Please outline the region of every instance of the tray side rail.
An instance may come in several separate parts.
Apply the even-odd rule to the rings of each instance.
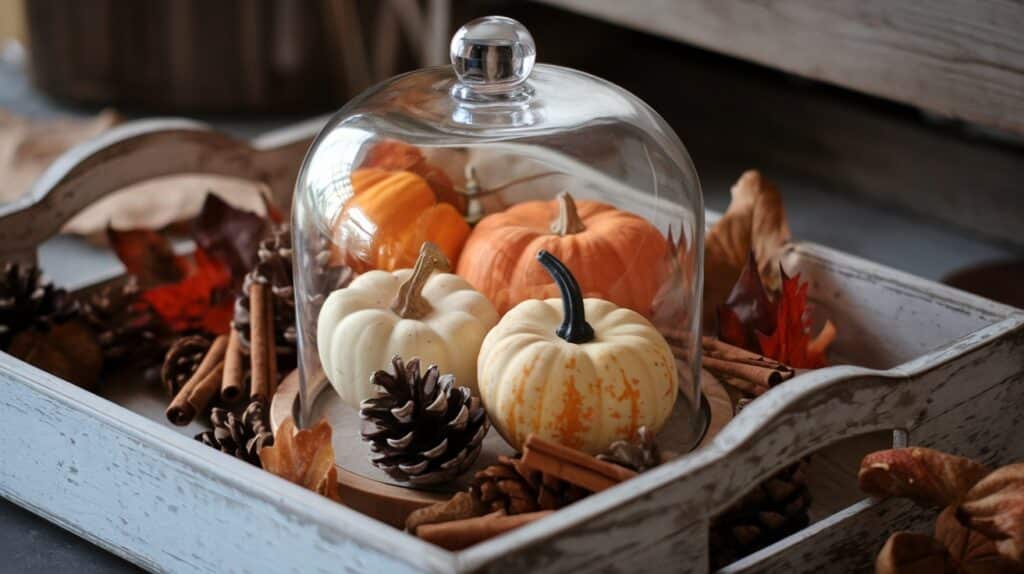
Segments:
[[[560,572],[616,566],[643,571],[707,571],[707,530],[710,518],[740,498],[753,485],[795,460],[840,440],[874,431],[903,429],[909,432],[910,443],[934,446],[998,463],[1020,456],[1022,447],[1013,438],[1014,418],[986,411],[989,401],[1019,397],[1024,370],[1024,314],[1018,314],[969,335],[955,344],[887,372],[846,366],[823,369],[805,375],[801,385],[782,386],[748,406],[707,447],[560,511],[552,517],[462,552],[459,556],[463,570]],[[861,568],[880,547],[888,528],[917,524],[926,519],[919,510],[894,502],[870,504],[801,538],[780,542],[780,549],[802,542],[805,556],[818,556],[813,562],[784,561],[787,568],[808,572],[834,566],[840,557]],[[934,444],[951,426],[963,419],[974,420],[971,433],[959,436],[955,443]],[[849,536],[858,541],[857,549],[850,547]],[[764,571],[759,562],[749,571]]]
[[[105,196],[132,185],[161,177],[188,173],[231,177],[267,184],[277,205],[290,206],[297,171],[319,123],[307,123],[267,141],[265,148],[260,140],[250,143],[232,138],[197,122],[181,119],[158,119],[131,122],[117,126],[95,138],[75,146],[60,156],[40,177],[26,196],[0,208],[0,259],[35,263],[37,246],[55,235],[74,215]]]

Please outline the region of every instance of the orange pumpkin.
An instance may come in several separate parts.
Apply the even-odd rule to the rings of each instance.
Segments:
[[[360,167],[367,168],[379,168],[389,171],[409,171],[423,177],[441,202],[449,203],[456,207],[460,213],[465,213],[468,200],[465,195],[456,190],[451,180],[443,170],[436,166],[429,163],[419,148],[397,140],[384,140],[375,144],[368,152]]]
[[[336,245],[332,262],[350,264],[358,273],[371,269],[391,270],[412,267],[424,242],[428,241],[438,245],[451,262],[457,261],[470,229],[463,217],[452,205],[438,201],[432,189],[423,177],[408,171],[389,171],[377,168],[362,168],[354,171],[351,176],[354,194],[339,215],[334,227]]]
[[[649,317],[653,300],[667,274],[666,240],[652,224],[639,216],[619,210],[610,205],[592,201],[575,202],[569,194],[563,192],[555,201],[532,201],[516,205],[502,212],[487,216],[476,226],[465,245],[457,266],[457,273],[490,299],[501,315],[526,299],[548,299],[559,295],[543,268],[535,263],[536,254],[542,249],[550,252],[572,269],[585,296],[605,299]]]

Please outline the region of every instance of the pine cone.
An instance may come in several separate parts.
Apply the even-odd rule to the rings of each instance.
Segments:
[[[212,341],[201,335],[191,335],[179,338],[171,346],[165,356],[160,375],[162,381],[170,396],[174,396],[192,376],[210,348]]]
[[[372,376],[373,383],[381,388],[383,395],[362,401],[360,413],[363,420],[362,437],[370,442],[372,463],[396,479],[416,484],[431,484],[451,480],[469,468],[480,453],[482,440],[490,426],[479,399],[472,396],[468,388],[455,386],[454,375],[448,374],[440,375],[437,365],[430,365],[421,377],[418,358],[405,363],[396,355],[392,360],[395,375],[377,370]]]
[[[214,429],[196,434],[195,439],[205,444],[256,466],[261,466],[259,452],[264,447],[273,445],[274,438],[262,401],[254,400],[247,407],[240,416],[223,408],[212,408],[210,418]]]
[[[38,267],[11,262],[6,262],[0,274],[0,349],[8,349],[13,337],[20,332],[30,329],[46,331],[53,325],[64,323],[77,315],[78,307],[73,298],[63,289],[58,288],[48,281],[44,280]]]
[[[481,501],[491,511],[501,510],[508,514],[518,514],[543,510],[556,510],[574,502],[588,495],[588,491],[547,474],[527,469],[520,460],[500,455],[497,464],[492,465],[476,473],[470,487],[471,493]]]
[[[249,288],[256,283],[268,285],[272,296],[275,332],[275,341],[279,355],[294,356],[297,340],[294,316],[294,288],[292,268],[292,252],[290,228],[286,225],[280,225],[273,228],[271,236],[259,242],[256,265],[246,276],[243,284],[242,293],[236,300],[232,325],[239,334],[242,348],[247,351],[250,345],[249,339],[250,329]]]
[[[85,297],[80,306],[83,319],[95,331],[105,359],[113,361],[128,359],[139,363],[154,362],[165,347],[167,331],[160,319],[149,306],[139,300],[141,289],[136,277],[132,276],[125,282],[104,287]]]
[[[296,365],[297,331],[295,325],[295,296],[293,270],[293,254],[290,228],[286,223],[274,227],[271,235],[260,242],[257,253],[257,263],[244,280],[241,294],[236,298],[232,326],[239,334],[242,349],[248,353],[250,328],[249,290],[253,283],[269,284],[273,302],[276,350],[278,354],[279,373],[286,373]],[[314,308],[318,306],[329,292],[347,285],[353,278],[352,270],[346,266],[330,266],[330,251],[327,239],[320,239],[316,253],[314,268],[318,289],[312,300]]]
[[[709,542],[712,568],[717,569],[755,552],[805,527],[809,522],[810,496],[805,478],[806,460],[801,460],[779,472],[757,486],[740,500],[712,521]]]
[[[637,472],[643,472],[661,464],[663,460],[662,455],[655,441],[655,435],[645,426],[641,426],[631,440],[621,440],[613,442],[605,452],[597,455],[597,459],[624,467]]]
[[[319,309],[328,295],[334,290],[345,287],[355,278],[355,274],[351,267],[345,265],[331,264],[332,245],[326,238],[320,238],[317,242],[314,268],[317,279],[316,284],[321,287],[318,292],[309,295],[312,307]]]

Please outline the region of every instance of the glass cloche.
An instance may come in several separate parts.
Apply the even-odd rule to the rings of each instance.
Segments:
[[[389,79],[356,97],[330,120],[309,151],[297,180],[293,213],[302,406],[304,413],[319,388],[332,389],[352,409],[383,391],[370,378],[376,370],[393,370],[392,356],[437,365],[440,378],[427,384],[463,386],[484,405],[491,427],[515,450],[532,433],[593,454],[645,427],[669,436],[676,450],[693,447],[704,432],[707,418],[700,391],[700,317],[703,241],[703,205],[699,180],[686,149],[666,122],[639,98],[610,83],[577,70],[535,63],[536,47],[526,27],[506,17],[485,17],[463,26],[451,40],[451,66],[423,69]]]

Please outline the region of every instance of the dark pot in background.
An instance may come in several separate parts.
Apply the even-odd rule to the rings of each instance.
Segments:
[[[91,104],[111,104],[179,112],[308,112],[334,107],[364,87],[366,76],[353,80],[343,64],[347,38],[362,42],[357,4],[349,0],[32,0],[25,3],[34,80],[39,88],[56,97]]]

